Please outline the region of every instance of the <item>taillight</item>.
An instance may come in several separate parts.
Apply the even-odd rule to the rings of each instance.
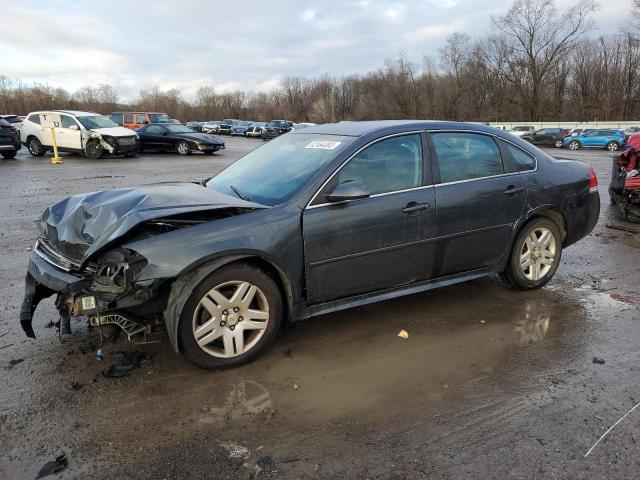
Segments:
[[[589,186],[589,192],[597,192],[598,190],[598,183],[597,176],[595,171],[591,165],[588,165],[590,175]]]
[[[11,126],[9,127],[12,132],[15,133],[17,132],[17,129],[15,127]]]

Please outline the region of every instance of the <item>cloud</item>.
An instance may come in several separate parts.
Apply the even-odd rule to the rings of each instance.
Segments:
[[[1,74],[16,80],[45,83],[72,91],[82,86],[103,83],[114,85],[124,101],[135,99],[140,90],[154,87],[179,89],[188,100],[205,84],[219,91],[236,90],[268,91],[278,86],[286,76],[297,76],[362,74],[381,66],[385,60],[404,52],[410,60],[419,62],[424,55],[435,56],[449,33],[463,31],[473,37],[483,36],[490,27],[490,16],[504,12],[508,5],[502,0],[329,0],[323,2],[274,0],[248,0],[238,3],[191,0],[188,4],[153,0],[111,0],[107,3],[76,0],[23,0],[6,2],[3,6],[3,24],[11,27],[11,33],[0,36]],[[606,15],[601,11],[596,19],[600,24],[600,35],[617,29],[617,16],[629,10],[629,0],[608,0],[608,10],[617,14]],[[562,11],[576,0],[556,0],[558,10]]]

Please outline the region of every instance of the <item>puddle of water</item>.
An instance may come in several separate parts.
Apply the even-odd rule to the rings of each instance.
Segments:
[[[131,415],[148,427],[180,436],[194,429],[214,430],[218,432],[247,431],[276,422],[280,425],[310,425],[347,420],[374,421],[451,405],[473,398],[473,388],[496,388],[501,372],[522,369],[516,377],[524,382],[582,346],[584,342],[554,342],[570,330],[584,328],[585,310],[562,292],[545,289],[533,292],[519,292],[502,288],[491,282],[478,282],[343,312],[295,325],[283,333],[266,356],[248,365],[220,372],[209,372],[183,364],[168,374],[147,376],[137,387],[116,393],[106,392],[101,401],[111,405],[115,396],[113,415],[125,418]],[[516,362],[518,354],[533,349],[540,352],[541,362]],[[402,328],[410,334],[408,340],[396,336]],[[126,435],[147,435],[139,432],[128,431]],[[114,425],[105,424],[106,434]],[[100,418],[114,418],[107,413]]]

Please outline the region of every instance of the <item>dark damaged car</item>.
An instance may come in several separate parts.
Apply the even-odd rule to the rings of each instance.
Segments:
[[[97,192],[71,197],[46,209],[39,221],[40,236],[30,257],[20,321],[28,337],[35,337],[31,321],[38,302],[55,294],[62,328],[68,328],[68,318],[86,316],[92,325],[117,324],[131,336],[164,324],[172,347],[200,366],[218,368],[250,361],[268,348],[283,322],[302,319],[498,273],[511,286],[521,289],[541,288],[553,277],[564,249],[591,232],[598,218],[600,206],[594,170],[583,162],[555,160],[529,143],[490,127],[459,123],[412,121],[377,121],[320,125],[285,135],[254,150],[206,182],[153,185]]]

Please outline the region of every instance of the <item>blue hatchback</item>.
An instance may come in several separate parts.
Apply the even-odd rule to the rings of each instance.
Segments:
[[[577,150],[581,148],[605,148],[611,151],[617,151],[625,146],[625,141],[624,134],[621,130],[611,129],[588,129],[578,135],[565,137],[562,145],[572,150]]]

